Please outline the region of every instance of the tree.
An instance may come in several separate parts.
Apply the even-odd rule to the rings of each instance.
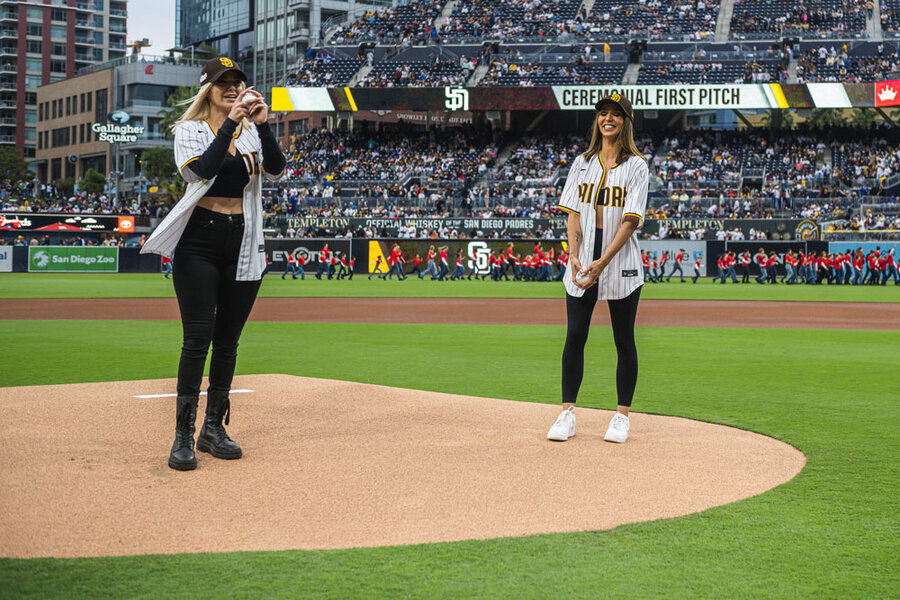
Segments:
[[[806,123],[810,129],[815,129],[822,130],[838,128],[846,126],[846,121],[839,109],[812,109],[810,116]]]
[[[28,169],[28,165],[16,149],[9,146],[0,147],[0,180],[8,179],[13,183],[31,179],[31,174]]]
[[[167,181],[172,179],[176,172],[176,167],[173,150],[171,148],[160,146],[155,146],[144,151],[141,160],[142,169],[146,177],[152,182],[158,183],[163,181]]]
[[[61,192],[62,195],[68,197],[73,191],[75,182],[73,178],[64,177],[57,180],[56,185],[57,189]]]
[[[164,181],[159,184],[160,192],[160,196],[165,199],[166,203],[174,204],[176,202],[182,197],[186,186],[184,181],[181,177],[177,177],[170,181]]]
[[[856,128],[865,129],[867,130],[873,128],[878,120],[878,114],[874,109],[868,108],[861,108],[854,111],[850,120],[850,125]]]
[[[184,103],[198,93],[199,88],[197,84],[193,84],[189,87],[180,87],[167,97],[166,102],[167,108],[161,110],[157,115],[161,117],[160,126],[168,139],[173,139],[174,135],[171,128],[184,112],[187,107]]]
[[[97,194],[103,192],[106,180],[104,176],[91,167],[85,173],[83,177],[79,182],[79,189],[82,191],[93,194]]]
[[[773,130],[792,129],[794,123],[793,116],[789,111],[778,109],[770,109],[762,117],[762,123]]]

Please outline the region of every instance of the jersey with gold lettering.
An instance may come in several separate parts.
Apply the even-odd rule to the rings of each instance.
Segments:
[[[614,239],[625,216],[632,215],[640,219],[639,230],[642,225],[646,207],[649,178],[648,164],[642,157],[632,156],[622,163],[607,169],[597,154],[586,162],[580,154],[573,162],[559,204],[560,209],[579,215],[583,240],[577,256],[583,268],[593,261],[597,210],[603,210],[603,231],[602,248],[604,252]],[[643,284],[643,268],[636,234],[631,237],[614,257],[598,279],[598,300],[615,300],[625,298]],[[568,295],[579,297],[586,291],[574,285],[571,264],[569,262],[563,280]]]

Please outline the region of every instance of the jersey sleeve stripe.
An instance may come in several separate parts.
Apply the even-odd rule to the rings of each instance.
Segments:
[[[636,213],[632,213],[628,212],[630,213],[624,213],[622,219],[624,223],[625,216],[635,216],[639,218],[639,226],[643,224],[644,220],[643,216]]]
[[[557,208],[573,214],[579,215],[581,213],[580,212],[558,204]]]

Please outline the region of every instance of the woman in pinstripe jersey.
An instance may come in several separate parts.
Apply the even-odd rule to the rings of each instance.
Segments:
[[[584,351],[594,307],[598,300],[607,300],[617,354],[616,386],[617,390],[617,410],[610,423],[604,439],[611,442],[626,442],[630,426],[628,415],[637,381],[638,363],[634,337],[634,326],[641,287],[644,281],[642,260],[635,232],[642,225],[646,206],[649,177],[647,162],[634,143],[632,128],[633,113],[631,103],[622,95],[614,93],[598,101],[589,149],[573,161],[558,207],[569,213],[567,228],[570,260],[563,280],[566,289],[567,335],[562,360],[562,394],[563,410],[548,433],[548,440],[564,441],[575,434],[575,403],[584,373]]]
[[[212,342],[206,414],[196,447],[221,459],[241,459],[243,450],[224,431],[230,416],[230,390],[235,368],[238,340],[256,298],[266,264],[262,231],[261,174],[272,180],[280,178],[286,162],[267,121],[268,107],[260,95],[245,87],[246,75],[227,57],[208,60],[200,75],[201,88],[175,126],[175,156],[180,171],[188,185],[184,196],[148,240],[141,252],[153,252],[174,258],[174,285],[183,324],[183,342],[178,371],[176,410],[176,435],[167,464],[175,470],[195,470],[194,436],[197,405],[208,349]]]

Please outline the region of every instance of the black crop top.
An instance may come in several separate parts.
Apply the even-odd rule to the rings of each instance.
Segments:
[[[243,198],[244,189],[250,180],[249,175],[247,171],[246,164],[240,154],[234,156],[227,152],[214,182],[205,196],[231,198]]]

